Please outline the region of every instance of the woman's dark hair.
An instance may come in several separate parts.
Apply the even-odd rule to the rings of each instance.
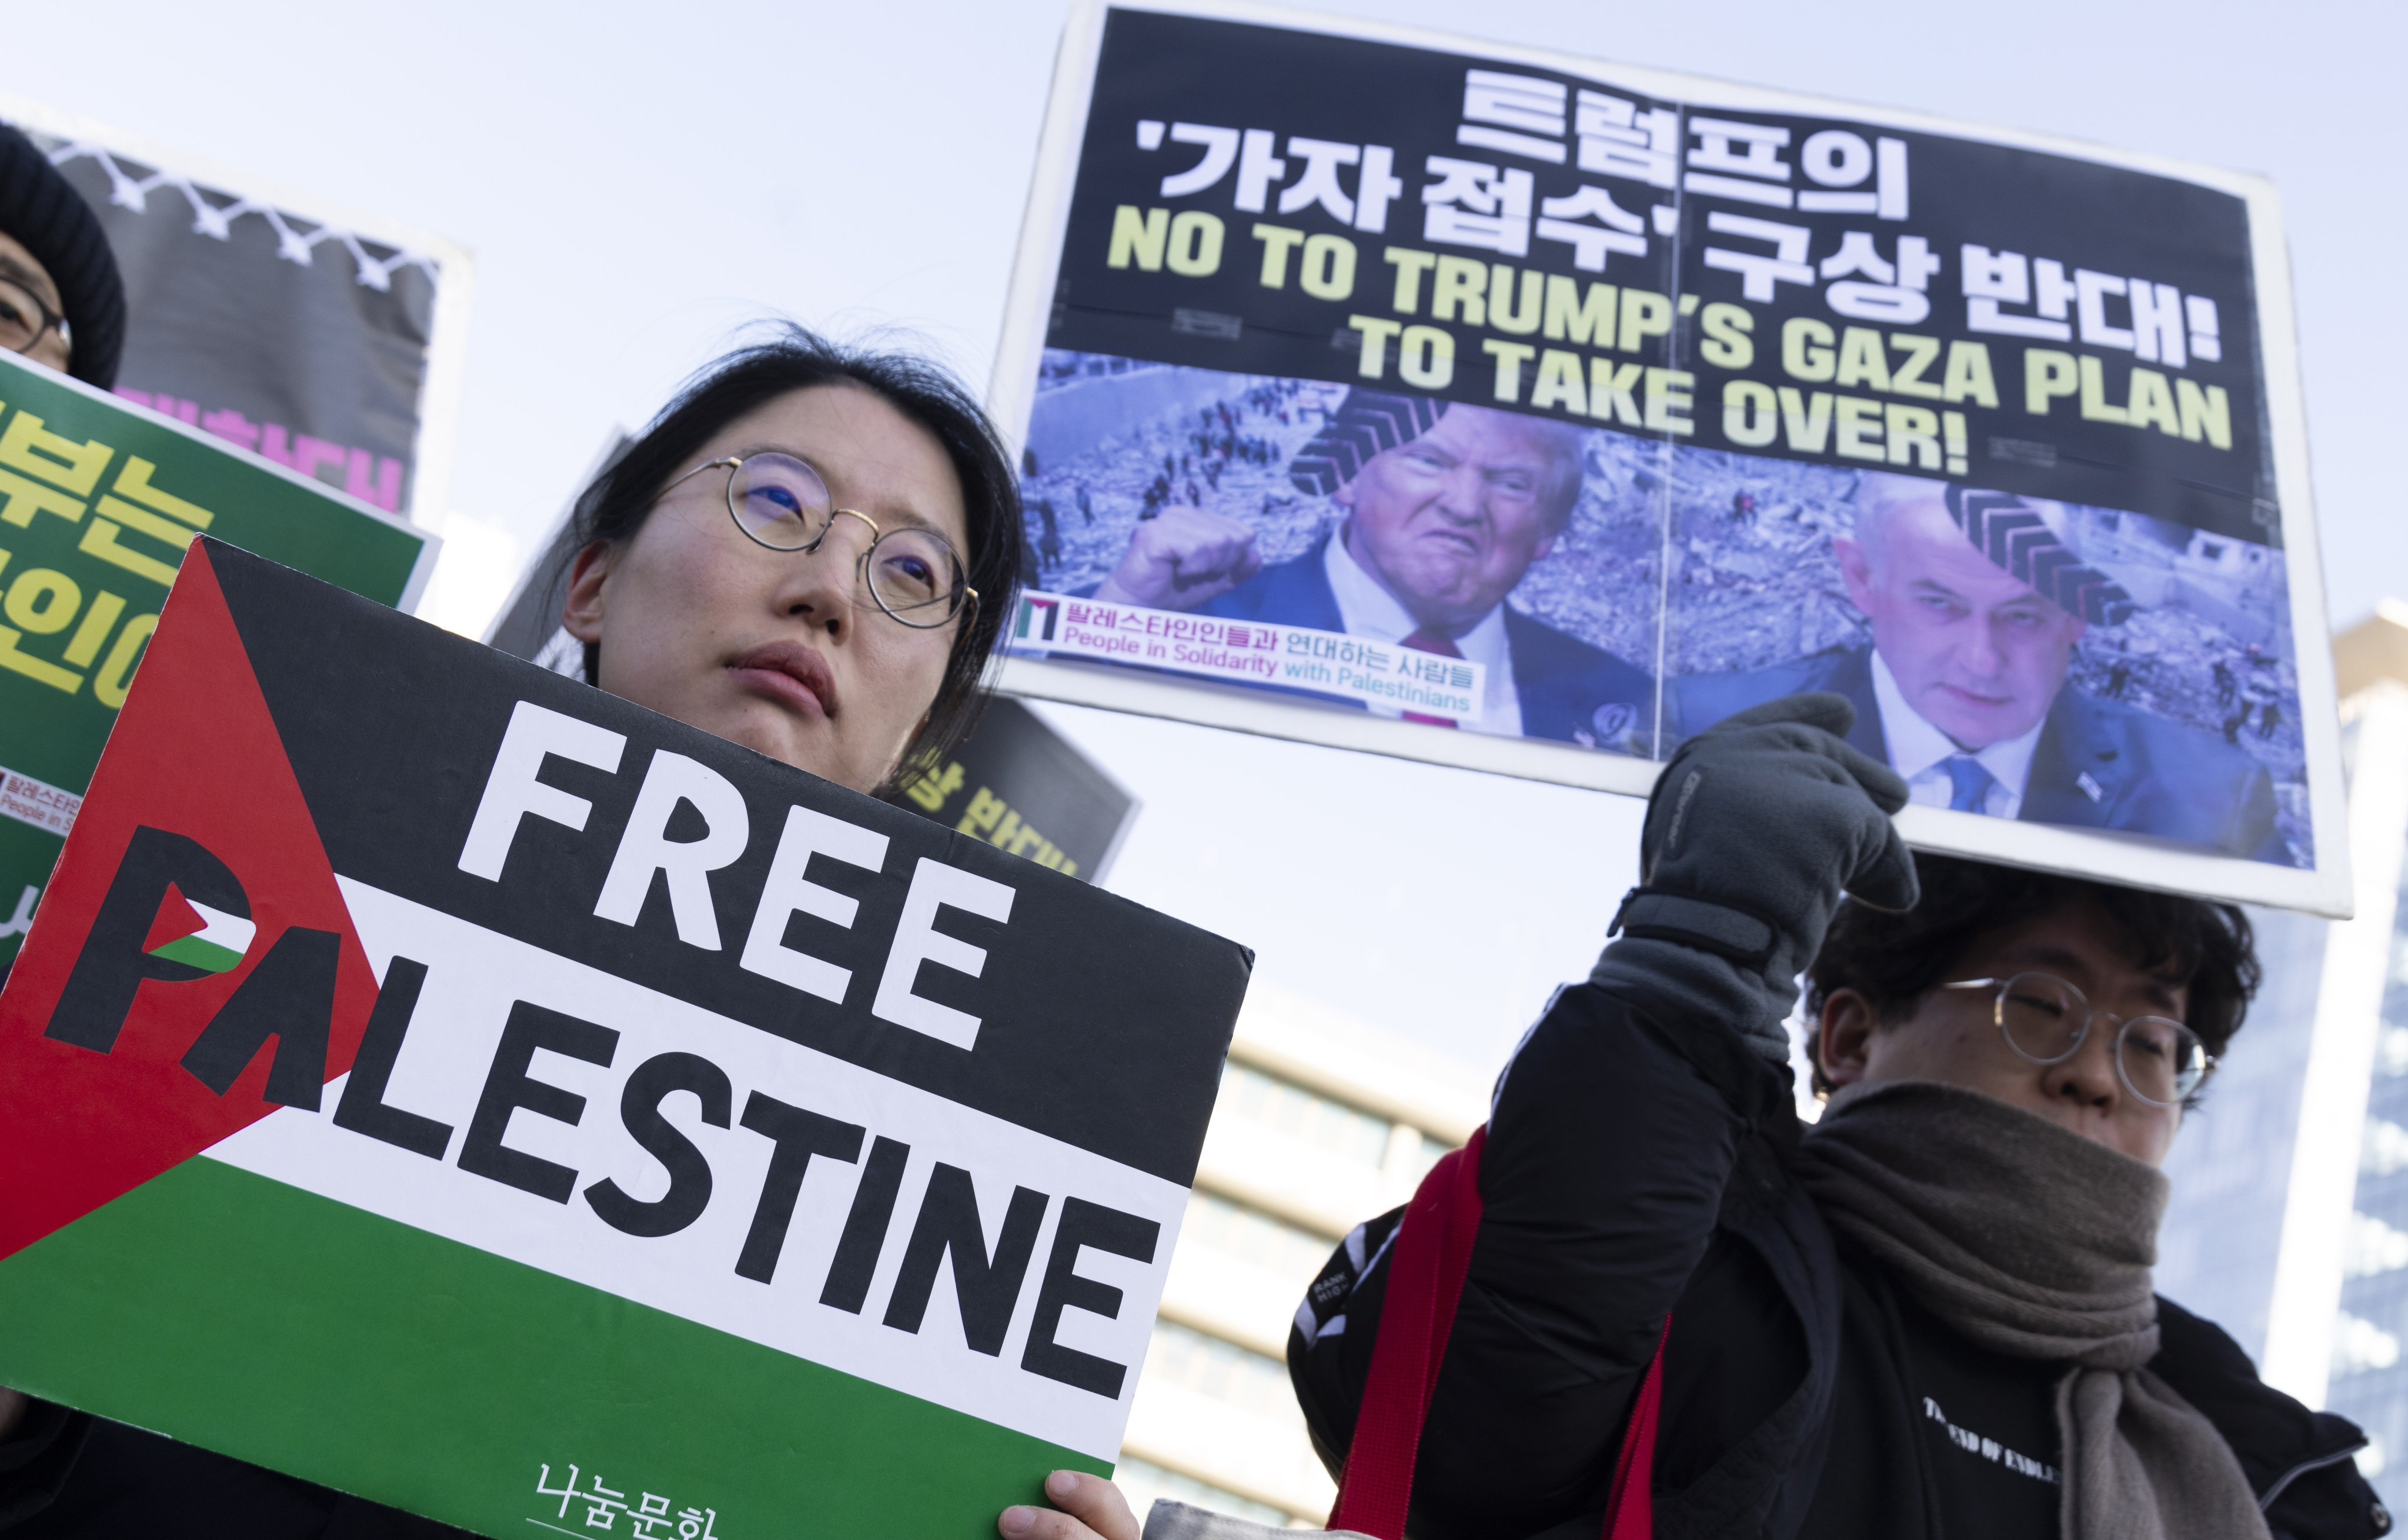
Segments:
[[[2121,926],[2129,956],[2144,970],[2188,987],[2187,1022],[2211,1054],[2220,1056],[2238,1029],[2261,978],[2251,923],[2238,906],[2022,869],[1919,853],[1920,902],[1908,913],[1885,913],[1849,899],[1842,903],[1809,973],[1805,1002],[1812,1032],[1825,1001],[1838,990],[1853,990],[1868,999],[1884,1027],[1904,1020],[1979,940],[2078,903],[2094,905]],[[1828,1092],[1817,1051],[1810,1051],[1815,1091]]]
[[[969,734],[984,706],[983,676],[1022,579],[1023,518],[1014,469],[984,412],[969,392],[940,365],[910,353],[836,343],[795,323],[780,323],[772,335],[720,358],[695,375],[642,431],[626,443],[576,501],[570,558],[597,543],[619,545],[638,535],[667,483],[727,424],[791,392],[828,385],[866,389],[937,436],[961,485],[966,512],[968,580],[979,599],[965,610],[934,704],[881,792],[892,791],[943,758]],[[584,663],[588,682],[599,682],[600,648],[589,643]]]

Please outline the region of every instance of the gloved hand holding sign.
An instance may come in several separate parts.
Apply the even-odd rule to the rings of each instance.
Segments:
[[[1834,693],[1788,696],[1740,714],[1683,743],[1656,785],[1641,834],[1642,884],[1627,897],[1615,922],[1619,933],[1636,940],[1670,942],[1712,954],[1731,964],[1756,1005],[1733,1022],[1759,1054],[1776,1062],[1786,1061],[1788,1041],[1779,1026],[1796,999],[1796,978],[1815,954],[1843,890],[1879,909],[1906,909],[1917,900],[1917,881],[1910,854],[1889,816],[1907,803],[1907,786],[1895,772],[1843,741],[1855,720],[1851,704]]]

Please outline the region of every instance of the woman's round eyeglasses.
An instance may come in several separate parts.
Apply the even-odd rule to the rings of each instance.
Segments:
[[[71,335],[65,318],[55,311],[22,282],[0,273],[0,349],[21,354],[29,354],[46,335],[55,331],[71,349]]]
[[[2025,973],[2003,978],[1981,978],[1941,984],[1942,990],[1995,990],[1994,1020],[2011,1049],[2035,1064],[2053,1065],[2069,1060],[2082,1048],[2095,1019],[2119,1021],[2113,1048],[2117,1072],[2124,1088],[2143,1103],[2160,1107],[2178,1105],[2196,1091],[2216,1066],[2199,1035],[2185,1024],[2157,1015],[2121,1019],[2093,1008],[2077,987],[2047,974]]]
[[[768,451],[711,461],[682,475],[663,489],[663,496],[686,480],[716,468],[728,471],[725,503],[736,526],[751,541],[771,550],[817,552],[839,516],[855,518],[869,529],[872,538],[861,560],[862,585],[879,608],[904,625],[923,630],[943,626],[979,600],[957,552],[942,535],[922,526],[905,525],[885,532],[869,517],[853,509],[836,507],[822,477],[810,463],[785,453]]]

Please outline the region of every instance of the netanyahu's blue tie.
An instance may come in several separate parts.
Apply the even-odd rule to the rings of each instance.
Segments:
[[[1951,779],[1952,792],[1949,806],[1952,810],[1985,812],[1988,791],[1996,782],[1994,776],[1974,756],[1959,753],[1942,762]]]

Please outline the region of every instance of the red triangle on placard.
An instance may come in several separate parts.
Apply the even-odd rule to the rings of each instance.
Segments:
[[[204,1027],[292,926],[333,932],[341,939],[326,1077],[348,1073],[376,993],[376,981],[204,546],[189,550],[0,1002],[0,1257],[6,1257],[279,1109],[262,1097],[278,1041],[261,1051],[222,1097],[179,1062]],[[108,1053],[45,1036],[45,1029],[136,829],[145,825],[192,838],[226,864],[243,888],[259,937],[237,969],[188,981],[145,980]]]
[[[149,952],[176,940],[196,934],[206,928],[206,922],[176,886],[170,883],[159,912],[142,944],[142,950]]]

